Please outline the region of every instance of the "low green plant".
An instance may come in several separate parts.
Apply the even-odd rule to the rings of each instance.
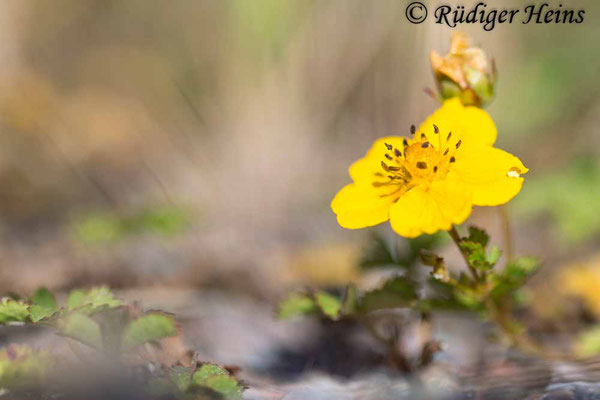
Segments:
[[[124,304],[105,286],[88,289],[74,289],[68,295],[64,304],[60,305],[53,294],[45,288],[40,288],[28,299],[3,298],[0,304],[0,325],[40,325],[52,328],[60,335],[87,348],[96,355],[89,358],[75,346],[71,346],[76,355],[91,368],[89,362],[114,363],[114,368],[127,368],[128,356],[138,354],[143,356],[147,346],[168,337],[179,335],[179,330],[173,315],[160,311],[143,311],[134,305]],[[157,388],[171,397],[186,399],[192,398],[241,400],[243,388],[229,371],[215,364],[207,363],[195,363],[191,366],[175,365],[157,365],[152,369],[156,372],[147,380],[148,394],[156,394]],[[11,345],[0,350],[0,388],[21,393],[28,390],[38,390],[41,379],[47,377],[54,362],[51,352],[43,350],[36,351],[27,347]]]

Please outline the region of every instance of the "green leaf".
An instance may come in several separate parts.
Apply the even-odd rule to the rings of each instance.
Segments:
[[[127,349],[149,342],[158,340],[167,337],[177,335],[177,327],[173,317],[160,313],[148,313],[136,319],[128,324],[124,331],[122,344],[123,348]]]
[[[320,291],[315,293],[315,300],[318,307],[323,314],[327,317],[333,320],[337,320],[339,317],[340,311],[342,304],[338,298],[325,292]]]
[[[213,364],[203,364],[200,369],[193,374],[192,379],[193,385],[209,389],[217,393],[227,400],[241,400],[243,389],[239,384],[225,369]]]
[[[496,246],[491,247],[491,248],[487,254],[486,259],[487,263],[493,266],[496,264],[500,257],[501,257],[502,253],[497,246]]]
[[[77,309],[79,311],[87,314],[91,314],[102,310],[106,308],[114,308],[118,307],[122,304],[107,287],[101,286],[103,287],[96,287],[86,291],[77,289],[70,292],[67,302],[67,306],[68,310],[73,310]]]
[[[102,337],[100,325],[85,314],[77,312],[75,312],[66,316],[64,320],[61,323],[59,333],[63,335],[74,339],[89,346],[99,349],[102,348]]]
[[[38,322],[43,319],[51,316],[58,311],[58,307],[54,296],[48,289],[44,288],[39,288],[33,296],[31,301],[33,305],[29,309],[30,314],[30,318],[33,323]]]
[[[380,309],[404,307],[410,306],[412,302],[417,299],[417,288],[415,283],[407,278],[403,277],[395,277],[390,279],[380,288],[371,291],[364,294],[361,303],[360,311],[368,312]]]
[[[37,290],[34,294],[31,300],[31,303],[38,306],[49,309],[58,309],[56,300],[53,294],[46,288],[42,287]]]
[[[186,392],[192,383],[192,379],[193,369],[189,367],[178,366],[170,367],[169,374],[169,378],[172,383],[182,392]]]
[[[489,236],[484,230],[474,226],[469,226],[469,236],[463,240],[480,244],[483,248],[485,248],[489,242]]]
[[[538,260],[533,257],[521,257],[509,263],[504,270],[491,276],[492,282],[494,282],[494,286],[491,292],[491,296],[495,298],[500,298],[509,294],[513,293],[524,285],[529,278],[539,269],[540,265]]]
[[[317,312],[318,310],[313,299],[308,294],[294,293],[280,303],[278,309],[278,317],[281,319],[287,319],[299,316],[313,314]]]
[[[29,316],[28,305],[21,301],[18,301],[7,298],[3,298],[0,302],[0,324],[5,324],[11,322],[24,322],[27,318]]]

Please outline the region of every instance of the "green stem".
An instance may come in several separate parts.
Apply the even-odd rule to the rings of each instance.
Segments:
[[[459,235],[454,224],[448,232],[451,237],[456,245],[464,260],[472,275],[476,282],[480,282],[481,279],[474,267],[471,266],[469,262],[467,253],[461,248],[460,244],[461,240]]]

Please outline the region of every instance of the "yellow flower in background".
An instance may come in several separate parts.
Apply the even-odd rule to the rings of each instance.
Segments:
[[[375,225],[389,220],[395,232],[404,237],[416,237],[423,233],[432,234],[439,230],[449,230],[453,224],[463,223],[470,214],[473,205],[492,206],[506,203],[520,191],[523,181],[521,175],[529,171],[518,158],[502,150],[493,147],[497,133],[494,123],[486,112],[476,107],[464,106],[457,97],[447,101],[418,128],[411,127],[412,138],[394,137],[379,138],[365,156],[350,166],[349,172],[353,182],[340,190],[331,203],[331,208],[337,216],[338,223],[344,228],[357,229]]]

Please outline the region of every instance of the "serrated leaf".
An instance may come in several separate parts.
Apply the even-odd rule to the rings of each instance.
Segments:
[[[173,317],[159,313],[147,313],[129,323],[125,329],[123,336],[122,343],[123,348],[127,349],[149,342],[158,340],[167,337],[177,335],[177,327]]]
[[[486,232],[486,231],[477,227],[473,226],[469,226],[469,236],[464,240],[471,242],[477,243],[479,244],[484,248],[486,247],[489,242],[489,236]]]
[[[192,379],[193,385],[209,389],[217,393],[227,400],[241,400],[243,389],[235,379],[224,369],[214,364],[204,364],[193,374]]]
[[[37,305],[34,305],[29,307],[29,312],[31,321],[35,323],[36,323],[46,318],[48,318],[55,314],[57,310],[54,310],[42,307]]]
[[[403,277],[395,277],[385,282],[382,287],[365,293],[362,299],[360,307],[361,311],[368,312],[380,309],[406,307],[410,305],[413,301],[417,299],[417,288],[415,282]]]
[[[323,314],[325,316],[333,320],[337,320],[339,318],[340,310],[342,305],[340,300],[336,297],[330,294],[325,292],[320,291],[315,293],[315,300],[317,305],[319,309]]]
[[[106,308],[114,308],[118,307],[122,304],[107,287],[101,286],[103,287],[96,287],[85,291],[77,289],[70,292],[67,302],[67,306],[68,310],[73,310],[77,309],[79,311],[87,314],[91,314],[102,310]]]
[[[192,383],[192,379],[193,369],[189,367],[179,366],[175,366],[170,368],[169,373],[169,380],[182,392],[186,392]]]
[[[0,324],[3,324],[11,322],[24,322],[27,318],[29,316],[28,305],[21,301],[17,301],[12,299],[7,298],[3,298],[0,302]]]
[[[279,303],[278,312],[278,318],[282,319],[286,319],[304,315],[314,314],[318,309],[313,299],[308,294],[298,293],[294,293],[281,302]]]
[[[89,346],[99,349],[102,348],[102,337],[100,325],[95,321],[83,313],[75,312],[66,316],[61,323],[59,332],[63,335],[69,337]]]
[[[30,314],[30,318],[33,323],[38,322],[43,319],[51,316],[58,311],[58,307],[54,296],[48,289],[44,288],[39,288],[32,297],[31,301],[33,305],[29,309]]]

